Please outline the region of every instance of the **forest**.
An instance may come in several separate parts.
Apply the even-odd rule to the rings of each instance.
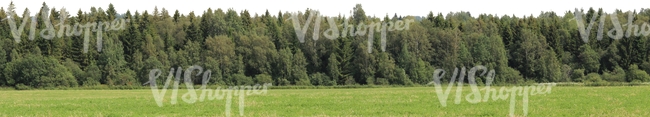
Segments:
[[[46,3],[31,16],[28,8],[22,13],[15,13],[15,6],[12,2],[8,7],[0,9],[0,87],[30,88],[108,86],[140,86],[149,80],[150,69],[160,69],[163,73],[161,79],[172,69],[184,69],[196,65],[212,71],[210,85],[246,85],[271,83],[275,86],[325,86],[348,85],[424,85],[432,81],[435,69],[445,69],[450,76],[454,68],[471,68],[480,64],[497,72],[493,84],[509,84],[559,82],[603,83],[616,82],[650,82],[650,52],[648,35],[650,31],[650,8],[637,11],[611,11],[607,13],[601,9],[569,9],[563,14],[541,11],[540,15],[520,17],[506,15],[484,14],[474,17],[468,12],[436,13],[430,10],[428,16],[404,16],[397,14],[381,16],[367,16],[360,3],[352,7],[350,16],[323,16],[313,9],[302,11],[267,11],[263,14],[252,14],[246,10],[236,11],[232,9],[208,9],[187,14],[156,7],[153,11],[116,11],[112,3],[105,8],[93,8],[89,10],[68,11],[64,8],[49,8]],[[197,76],[191,81],[201,85],[201,78]],[[485,81],[484,77],[478,77],[477,82]],[[158,80],[158,84],[163,84],[163,80]]]

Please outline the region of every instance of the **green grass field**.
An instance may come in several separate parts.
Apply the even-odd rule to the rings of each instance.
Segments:
[[[508,116],[509,108],[509,100],[490,100],[486,102],[471,104],[464,100],[459,104],[454,104],[455,87],[451,92],[446,107],[442,107],[433,87],[412,87],[408,88],[375,88],[353,89],[299,89],[287,90],[273,89],[262,95],[245,96],[245,107],[244,116]],[[225,110],[226,100],[206,100],[189,104],[180,99],[186,90],[179,89],[178,103],[174,105],[170,104],[171,91],[168,91],[163,102],[163,106],[159,107],[154,100],[151,90],[40,90],[18,91],[0,91],[0,116],[225,116]],[[529,97],[528,116],[650,116],[650,86],[618,87],[558,87],[553,87],[551,94],[539,95],[533,95]],[[522,107],[522,96],[516,96],[515,116],[523,116]],[[238,97],[233,96],[231,112],[231,116],[239,116]],[[463,97],[471,91],[466,85],[463,89]]]

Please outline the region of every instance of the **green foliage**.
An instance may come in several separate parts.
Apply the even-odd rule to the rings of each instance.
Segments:
[[[290,49],[286,49],[279,50],[278,54],[275,59],[274,70],[273,69],[274,77],[274,82],[275,80],[277,85],[289,85],[292,83],[288,80],[293,80],[291,76],[292,69],[293,67],[293,63],[291,60],[293,56]]]
[[[626,74],[627,80],[629,82],[646,82],[650,81],[650,75],[644,71],[639,69],[637,65],[632,64],[628,70],[630,71]]]
[[[376,61],[374,55],[367,52],[367,46],[363,43],[359,43],[355,52],[354,58],[353,62],[355,66],[354,67],[353,75],[357,83],[366,84],[371,84],[367,82],[372,80],[376,71]]]
[[[337,61],[338,56],[336,54],[333,53],[329,55],[328,61],[327,70],[328,76],[332,79],[334,86],[338,81],[342,80],[340,79],[341,74],[339,64],[340,64],[338,60]],[[381,62],[380,63],[381,65]]]
[[[104,40],[104,44],[106,45],[101,53],[98,58],[98,65],[102,70],[102,83],[110,85],[137,85],[140,83],[135,79],[136,73],[127,66],[127,62],[125,61],[123,52],[122,47],[122,43],[109,38]]]
[[[596,72],[598,71],[600,66],[599,57],[598,53],[597,53],[588,45],[584,45],[580,47],[581,53],[578,57],[582,63],[581,64],[586,71],[587,72]]]
[[[32,89],[32,87],[25,85],[21,83],[19,85],[18,83],[15,87],[15,89],[20,90],[27,90]]]
[[[78,84],[81,85],[85,85],[83,86],[87,85],[82,83],[86,81],[85,77],[86,75],[86,74],[75,62],[70,59],[66,59],[63,63],[63,64],[66,68],[70,69],[71,72],[74,77],[78,80]]]
[[[335,80],[331,79],[330,77],[325,74],[321,73],[314,73],[316,74],[311,74],[310,77],[311,84],[318,86],[332,86],[336,85],[336,84]]]
[[[100,69],[95,63],[91,63],[89,67],[88,65],[85,70],[86,75],[78,80],[82,81],[81,85],[86,86],[92,86],[99,85],[100,83],[100,79],[102,78],[101,74],[101,70]]]
[[[561,74],[562,74],[560,78],[560,81],[563,82],[570,82],[572,81],[571,77],[572,79],[571,73],[572,69],[569,65],[563,64],[561,68]]]
[[[548,44],[544,42],[547,40],[544,36],[533,30],[524,29],[520,37],[524,40],[522,40],[521,49],[512,50],[516,52],[513,53],[514,63],[519,64],[516,68],[522,72],[525,78],[535,78],[530,80],[534,80],[538,82],[546,82],[550,81],[552,82],[557,80],[561,75],[560,69],[560,65],[561,65],[557,59],[555,52],[552,50],[548,50]]]
[[[78,84],[70,69],[59,63],[55,58],[49,57],[44,57],[40,55],[27,54],[24,59],[17,59],[12,61],[6,65],[3,72],[5,77],[7,81],[7,86],[14,86],[18,88],[25,86],[19,86],[20,84],[37,88],[56,87],[62,86],[63,87],[74,87],[78,86]]]
[[[639,66],[640,69],[645,71],[646,73],[650,73],[650,62],[646,61],[647,62],[644,62],[640,65]]]
[[[595,86],[601,85],[605,85],[608,83],[604,80],[602,80],[600,74],[596,73],[588,73],[590,74],[586,74],[588,75],[584,77],[586,77],[584,83],[588,85],[597,85]]]
[[[571,72],[571,77],[574,82],[582,82],[584,79],[584,74],[585,70],[583,69],[574,69],[572,73]]]
[[[297,85],[311,85],[311,83],[308,76],[306,68],[307,64],[305,57],[304,59],[304,55],[301,50],[297,50],[297,52],[292,57],[294,61],[291,71],[291,78],[289,79],[293,80],[294,84]]]
[[[266,74],[260,74],[255,76],[255,80],[256,84],[272,83],[273,83],[273,80],[271,76]]]
[[[602,75],[604,80],[611,82],[625,82],[626,80],[626,72],[620,67],[616,67],[614,71],[610,72],[606,72]]]
[[[5,68],[6,65],[8,61],[7,59],[8,55],[5,49],[4,48],[5,45],[9,45],[5,43],[7,41],[2,41],[4,42],[0,43],[0,68]],[[1,72],[3,73],[0,73],[0,86],[4,86],[6,85],[6,81],[7,81],[5,77],[4,77],[5,72]],[[1,13],[0,15],[1,17]],[[1,36],[0,38],[2,38]]]
[[[250,85],[254,84],[254,82],[252,78],[250,77],[248,77],[243,74],[236,74],[232,75],[233,80],[236,81],[234,85]]]
[[[626,36],[621,39],[608,39],[605,33],[603,40],[595,40],[598,30],[590,30],[588,44],[581,40],[583,35],[578,30],[575,14],[568,12],[561,16],[553,12],[542,12],[539,16],[515,17],[484,14],[474,17],[468,12],[454,12],[444,15],[431,12],[425,17],[387,15],[382,18],[367,15],[361,4],[351,7],[351,16],[323,16],[334,20],[333,24],[340,25],[347,21],[358,31],[358,24],[387,23],[389,30],[386,34],[386,50],[381,52],[383,33],[375,32],[373,46],[366,42],[367,36],[353,35],[340,36],[332,40],[323,38],[329,28],[329,21],[321,19],[320,29],[316,30],[313,18],[307,30],[305,43],[299,41],[292,23],[286,19],[296,14],[301,24],[306,24],[309,15],[319,12],[309,9],[299,13],[279,12],[276,16],[268,12],[258,15],[245,9],[240,12],[233,9],[209,9],[201,14],[180,14],[177,10],[172,14],[164,8],[160,10],[119,13],[115,7],[110,3],[108,9],[77,10],[75,14],[69,15],[65,9],[51,9],[49,19],[54,24],[70,25],[101,21],[109,22],[115,19],[128,19],[123,30],[114,30],[97,33],[90,30],[88,35],[66,34],[51,40],[44,39],[37,34],[47,27],[44,19],[38,17],[34,40],[29,40],[30,28],[28,24],[19,36],[23,41],[16,44],[7,18],[0,23],[0,76],[0,86],[11,87],[55,87],[77,86],[94,87],[104,86],[126,88],[131,88],[149,80],[147,76],[150,70],[198,65],[213,72],[210,84],[235,85],[272,82],[275,86],[297,85],[301,86],[360,85],[416,85],[430,82],[434,68],[449,69],[479,65],[496,70],[495,84],[520,84],[536,82],[592,82],[594,75],[590,76],[584,73],[602,73],[601,79],[610,82],[648,82],[646,75],[650,70],[650,48],[645,46],[650,42],[648,36]],[[67,68],[40,71],[35,74],[18,72],[14,69],[41,69],[23,67],[30,65],[36,67],[51,63],[47,68]],[[638,22],[650,21],[650,9],[634,13],[634,22],[642,27]],[[391,22],[411,20],[408,30],[390,30]],[[0,8],[0,17],[8,17],[8,13],[15,11],[13,7],[7,10]],[[95,50],[98,36],[103,36],[102,51]],[[22,24],[21,15],[12,16],[16,24]],[[586,18],[603,11],[588,10]],[[627,14],[619,13],[619,21],[627,21]],[[606,22],[602,29],[613,29],[613,25]],[[194,83],[201,83],[200,77],[194,77]],[[83,53],[87,42],[89,52]],[[484,82],[484,77],[478,77],[477,81]],[[57,71],[55,75],[45,73]],[[40,55],[39,59],[29,58]],[[53,82],[43,84],[33,82]],[[85,42],[85,36],[91,37]]]
[[[396,73],[398,78],[398,83],[402,85],[413,85],[413,83],[406,74],[406,72],[402,69],[398,69],[397,71],[396,69]]]
[[[379,85],[398,84],[399,80],[397,74],[396,75],[397,66],[395,65],[395,61],[387,54],[389,53],[380,53],[378,57],[378,64],[377,79],[375,80],[375,84]]]
[[[514,84],[523,83],[524,81],[524,79],[520,72],[512,68],[508,67],[503,71],[500,72],[502,72],[501,75],[497,76],[496,77],[494,81],[504,81],[500,83],[507,83]]]

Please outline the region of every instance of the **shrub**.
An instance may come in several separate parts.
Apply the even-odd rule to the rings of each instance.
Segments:
[[[584,71],[586,70],[582,69],[574,69],[571,75],[573,77],[571,77],[574,82],[582,82],[584,78]]]
[[[647,62],[643,62],[640,66],[639,64],[639,69],[643,70],[647,73],[650,73],[650,62],[646,61]]]
[[[235,81],[237,86],[238,85],[253,85],[254,83],[252,79],[253,78],[248,77],[243,74],[236,74],[232,75],[232,77]]]
[[[570,82],[571,80],[571,70],[572,70],[571,66],[564,64],[563,64],[561,68],[562,75],[560,81],[563,82]]]
[[[646,71],[640,70],[634,70],[629,72],[632,72],[630,73],[629,73],[628,77],[628,81],[633,81],[646,82],[650,81],[650,75],[645,72]]]
[[[83,86],[93,86],[100,85],[101,72],[100,68],[94,63],[91,63],[90,65],[85,68],[85,74],[82,79],[85,79],[81,81]],[[160,82],[162,82],[161,80]]]
[[[367,85],[374,85],[375,83],[375,79],[372,77],[367,77],[366,80]]]
[[[278,79],[276,82],[278,83],[273,86],[286,86],[291,84],[291,82],[284,78],[280,78],[282,79]]]
[[[512,84],[523,83],[525,82],[523,77],[520,73],[520,72],[510,67],[507,67],[500,75],[496,75],[494,79],[493,80],[492,85],[499,84]],[[495,72],[498,74],[499,74],[499,72]],[[449,72],[448,74],[450,74]]]
[[[305,78],[301,79],[300,78],[297,82],[296,80],[296,85],[303,86],[311,86],[310,80]]]
[[[413,83],[409,78],[404,69],[399,68],[396,72],[396,73],[398,76],[399,81],[401,81],[400,84],[410,86],[414,85],[413,84]]]
[[[63,65],[67,68],[69,68],[72,73],[73,76],[77,79],[78,83],[83,85],[83,83],[86,79],[85,78],[86,73],[82,70],[81,69],[75,62],[70,59],[66,59],[64,63],[63,61]]]
[[[54,87],[60,86],[69,87],[76,87],[78,84],[76,80],[69,69],[62,65],[56,58],[50,57],[44,57],[40,55],[34,55],[28,54],[23,58],[14,60],[7,64],[4,70],[4,77],[7,78],[7,85],[19,87],[18,85],[30,86],[35,88]]]
[[[631,65],[629,69],[629,73],[627,73],[627,80],[631,82],[646,82],[650,81],[650,75],[648,75],[645,71],[641,70],[638,69],[638,66],[633,64],[634,65]]]
[[[272,83],[273,83],[273,81],[270,75],[264,74],[260,74],[255,76],[255,81],[257,84]]]
[[[121,71],[116,74],[115,75],[113,81],[114,79],[114,84],[119,85],[125,85],[129,87],[133,86],[134,85],[139,85],[139,83],[135,78],[136,74],[135,71],[132,70],[128,68],[125,68],[127,69]],[[110,75],[108,76],[112,76],[114,75]]]
[[[345,85],[353,85],[357,84],[355,80],[352,76],[345,76],[343,80]]]
[[[311,74],[310,77],[311,78],[310,80],[313,85],[328,86],[332,86],[336,84],[333,79],[332,79],[328,76],[326,74],[320,73],[314,73],[316,74]]]
[[[626,80],[626,72],[620,67],[616,67],[614,71],[610,72],[604,72],[602,76],[603,79],[610,82],[625,82]]]
[[[20,83],[15,86],[16,90],[27,90],[31,89],[31,87],[23,84],[21,83]]]
[[[596,73],[589,73],[589,75],[588,73],[586,77],[585,75],[585,79],[584,82],[587,83],[600,82],[604,82],[606,81],[602,81],[604,80],[600,78],[600,74]]]
[[[384,78],[377,78],[375,82],[377,86],[378,85],[389,85],[390,83],[389,84],[388,79]]]

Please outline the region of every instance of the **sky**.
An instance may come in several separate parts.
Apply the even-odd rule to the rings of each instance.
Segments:
[[[384,0],[283,0],[14,0],[17,14],[22,14],[25,8],[29,8],[32,14],[35,14],[44,1],[48,6],[58,9],[64,7],[75,15],[77,10],[90,11],[90,7],[100,7],[106,9],[111,2],[114,6],[118,13],[125,13],[128,9],[133,13],[137,11],[143,12],[144,10],[153,11],[156,6],[160,9],[165,8],[172,13],[176,10],[183,14],[188,14],[192,11],[199,15],[209,8],[216,10],[218,8],[225,10],[232,8],[239,12],[245,9],[249,11],[253,16],[256,13],[262,15],[268,9],[271,14],[276,15],[279,11],[286,12],[295,12],[299,11],[303,12],[308,8],[320,11],[321,15],[332,16],[342,15],[349,16],[351,11],[356,4],[361,4],[367,16],[373,16],[382,17],[386,15],[391,16],[395,14],[403,16],[411,15],[416,16],[426,16],[430,11],[436,14],[441,13],[445,15],[450,12],[469,11],[475,18],[480,14],[495,14],[499,16],[508,15],[514,15],[519,17],[528,16],[536,16],[542,11],[553,11],[560,15],[564,15],[565,12],[572,11],[576,8],[584,8],[586,11],[589,7],[602,8],[606,12],[611,13],[616,9],[620,9],[624,11],[633,10],[639,10],[642,8],[650,8],[650,0],[633,0],[629,1],[623,0],[396,0],[392,1]],[[0,3],[0,7],[7,8],[11,1],[3,1]]]

